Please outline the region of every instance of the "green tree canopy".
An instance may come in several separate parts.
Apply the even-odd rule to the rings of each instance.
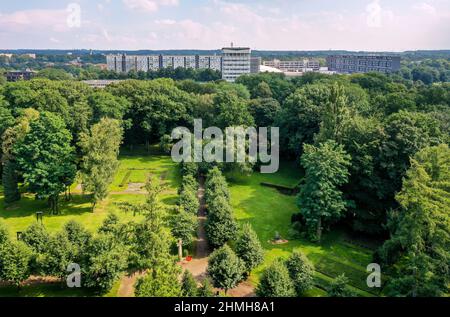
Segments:
[[[278,259],[273,261],[271,265],[266,268],[263,272],[256,290],[257,295],[261,297],[293,297],[296,295],[294,285],[289,275],[289,273],[283,261]]]
[[[348,168],[350,164],[350,157],[345,151],[341,145],[337,145],[334,141],[328,141],[316,147],[316,146],[306,144],[304,147],[304,153],[301,159],[302,165],[306,170],[305,183],[302,187],[298,199],[298,204],[301,213],[306,223],[308,236],[313,240],[321,240],[323,228],[334,223],[342,217],[347,207],[347,203],[344,199],[339,187],[347,182],[348,178]]]
[[[242,279],[243,275],[244,265],[238,257],[228,245],[223,246],[212,253],[208,261],[208,267],[207,271],[212,280],[215,287],[223,289],[227,292],[229,290],[235,288]]]
[[[28,186],[30,191],[36,194],[37,198],[42,199],[48,199],[51,205],[52,212],[57,213],[59,196],[66,188],[72,184],[75,176],[76,170],[74,163],[74,150],[70,143],[72,138],[63,121],[57,116],[48,112],[42,112],[39,119],[35,120],[30,123],[30,132],[25,136],[24,140],[15,146],[14,151],[19,169],[23,174],[25,182]]]

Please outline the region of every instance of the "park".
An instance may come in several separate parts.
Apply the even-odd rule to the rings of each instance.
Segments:
[[[348,287],[361,296],[377,296],[381,291],[368,289],[366,283],[366,266],[371,263],[373,249],[377,246],[350,239],[343,229],[329,233],[320,246],[299,238],[292,232],[291,217],[297,211],[295,196],[282,194],[278,189],[260,185],[266,183],[289,187],[294,187],[299,183],[302,177],[299,166],[292,162],[282,162],[280,170],[277,174],[266,174],[254,173],[250,176],[237,177],[233,174],[229,180],[232,206],[239,223],[250,223],[259,236],[265,251],[264,263],[254,270],[249,279],[250,290],[257,285],[259,276],[265,267],[278,257],[287,257],[295,249],[302,250],[316,265],[315,286],[305,295],[312,296],[325,296],[327,284],[344,271],[350,279]],[[51,232],[57,232],[67,221],[76,220],[93,232],[99,227],[109,212],[116,212],[124,222],[140,215],[132,215],[119,210],[118,202],[138,202],[144,199],[145,193],[141,188],[151,174],[161,178],[168,185],[168,189],[161,195],[161,200],[168,206],[176,205],[177,189],[180,183],[179,165],[173,162],[170,156],[160,154],[155,146],[150,154],[145,148],[132,150],[124,149],[119,157],[120,166],[110,187],[110,195],[92,211],[88,199],[83,197],[79,184],[73,184],[71,193],[72,200],[62,203],[60,214],[50,215],[44,211],[43,224]],[[0,220],[6,224],[12,238],[36,221],[36,211],[47,210],[45,202],[34,200],[31,195],[25,194],[23,200],[8,208],[0,207]],[[14,287],[0,286],[0,296],[88,296],[89,293],[74,289],[69,289],[64,285],[54,281],[47,283],[38,281],[22,287],[16,291]],[[105,296],[120,296],[121,280],[118,280],[110,291]],[[280,245],[270,243],[276,233],[287,239],[287,243]],[[0,206],[3,206],[3,194],[0,187]],[[195,259],[197,255],[191,254]]]

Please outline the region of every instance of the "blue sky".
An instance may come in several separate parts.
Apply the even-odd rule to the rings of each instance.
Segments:
[[[237,45],[249,46],[255,49],[276,50],[318,50],[337,49],[379,51],[396,51],[422,49],[450,49],[450,0],[257,0],[61,0],[0,0],[0,49],[30,48],[93,49],[218,49],[233,42]]]

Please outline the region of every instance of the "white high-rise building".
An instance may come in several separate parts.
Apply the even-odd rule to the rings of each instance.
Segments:
[[[223,55],[222,58],[222,78],[229,82],[233,82],[242,75],[251,73],[251,48],[235,47],[222,48]]]

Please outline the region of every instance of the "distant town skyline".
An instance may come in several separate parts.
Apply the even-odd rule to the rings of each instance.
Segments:
[[[350,0],[342,1],[320,0],[168,0],[49,0],[33,1],[17,0],[0,2],[0,49],[83,49],[106,50],[156,50],[179,49],[219,49],[233,42],[237,46],[246,46],[259,50],[330,50],[373,51],[390,51],[450,49],[450,0]]]

